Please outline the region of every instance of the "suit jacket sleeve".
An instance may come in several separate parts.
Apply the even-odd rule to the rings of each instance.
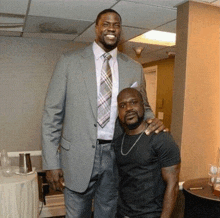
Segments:
[[[46,98],[45,105],[42,122],[42,153],[43,169],[47,170],[54,169],[59,169],[60,167],[59,154],[58,149],[60,141],[61,135],[62,125],[64,114],[65,97],[66,89],[66,77],[65,73],[67,64],[65,59],[63,55],[57,64],[51,80]]]

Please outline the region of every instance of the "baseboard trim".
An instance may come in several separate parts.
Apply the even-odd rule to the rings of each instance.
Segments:
[[[31,156],[41,156],[42,155],[42,151],[41,150],[37,150],[35,151],[26,151],[12,152],[8,152],[8,156],[11,157],[19,157],[19,154],[22,153],[30,153]]]

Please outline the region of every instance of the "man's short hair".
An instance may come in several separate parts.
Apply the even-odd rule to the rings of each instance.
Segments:
[[[121,23],[122,21],[122,19],[119,13],[112,9],[106,9],[102,11],[97,15],[96,21],[96,25],[98,25],[98,23],[102,15],[108,13],[113,13],[117,14],[120,18]]]

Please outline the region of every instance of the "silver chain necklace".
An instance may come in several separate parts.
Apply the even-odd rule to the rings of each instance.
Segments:
[[[133,148],[139,140],[145,131],[143,131],[134,143],[128,151],[127,153],[123,153],[123,149],[124,139],[126,134],[125,132],[122,139],[121,148],[121,154],[124,156],[128,155]]]

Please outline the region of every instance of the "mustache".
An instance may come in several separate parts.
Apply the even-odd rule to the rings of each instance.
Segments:
[[[130,115],[139,114],[135,111],[131,110],[132,111],[127,111],[125,115],[125,117]]]

